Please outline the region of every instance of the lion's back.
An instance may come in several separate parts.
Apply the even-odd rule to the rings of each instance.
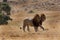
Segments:
[[[31,19],[25,19],[24,22],[25,25],[29,25],[32,26],[33,24]]]

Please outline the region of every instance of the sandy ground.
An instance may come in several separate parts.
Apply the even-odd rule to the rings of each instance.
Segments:
[[[60,12],[58,11],[40,11],[33,13],[30,14],[24,11],[21,11],[17,13],[11,13],[14,15],[11,15],[11,17],[13,20],[8,22],[10,23],[7,25],[0,25],[0,40],[60,40],[60,30],[59,32],[60,28]],[[42,12],[43,13],[46,15],[46,19],[44,23],[43,22],[43,26],[45,29],[49,29],[44,31],[40,28],[37,29],[40,31],[36,32],[35,32],[33,27],[30,27],[30,31],[32,32],[28,32],[26,29],[26,32],[23,32],[23,30],[19,28],[23,26],[23,20],[27,18],[33,19],[31,18],[33,18],[35,14],[39,14],[39,16]]]

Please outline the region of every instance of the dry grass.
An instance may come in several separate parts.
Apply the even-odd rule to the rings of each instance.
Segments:
[[[36,31],[35,33],[33,27],[30,27],[30,31],[32,32],[27,32],[27,29],[26,32],[23,32],[23,30],[19,28],[22,27],[23,23],[23,20],[26,18],[33,18],[36,13],[32,14],[27,14],[27,13],[23,11],[21,12],[17,14],[17,13],[13,15],[11,15],[11,18],[13,18],[13,21],[9,21],[9,24],[7,25],[1,25],[0,28],[0,40],[59,40],[60,38],[60,31],[59,33],[60,27],[59,28],[60,24],[60,13],[59,15],[60,12],[56,11],[58,12],[54,12],[50,11],[51,12],[47,11],[42,11],[38,12],[39,16],[42,12],[43,13],[45,14],[47,19],[46,20],[43,24],[44,28],[49,30],[43,31],[40,27],[39,30],[36,34]]]
[[[22,9],[22,5],[18,6],[19,5],[15,6],[14,5],[12,6],[12,10],[16,10],[10,13],[12,14],[11,17],[13,20],[8,22],[10,23],[7,25],[0,25],[0,40],[60,40],[60,30],[59,32],[60,28],[60,11],[38,11],[34,10],[34,11],[35,12],[30,14],[25,11],[23,7]],[[43,13],[46,15],[46,20],[43,24],[44,28],[47,29],[49,29],[44,31],[40,28],[37,28],[40,30],[38,32],[34,32],[34,28],[32,27],[30,27],[30,31],[32,32],[27,32],[27,29],[26,32],[23,32],[23,30],[19,28],[23,26],[23,21],[25,18],[29,18],[32,19],[33,18],[35,14],[39,14],[39,16],[42,12]],[[15,11],[19,9],[20,8],[19,12]],[[14,6],[14,9],[13,7]],[[30,9],[29,8],[29,10],[30,10]]]

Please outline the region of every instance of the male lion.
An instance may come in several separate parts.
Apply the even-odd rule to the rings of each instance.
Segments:
[[[27,28],[27,30],[30,31],[29,28],[29,26],[33,26],[35,30],[36,33],[38,29],[38,27],[41,27],[44,31],[43,25],[42,27],[42,23],[46,18],[47,17],[43,14],[41,14],[41,18],[38,14],[36,14],[33,19],[29,20],[30,19],[25,19],[23,22],[23,31],[25,31],[26,26]]]

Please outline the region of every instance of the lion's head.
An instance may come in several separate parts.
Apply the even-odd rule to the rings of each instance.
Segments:
[[[38,15],[40,14],[36,14],[33,19],[33,23],[35,27],[36,26],[42,25],[42,22],[46,20],[46,18],[45,14],[41,14],[41,16]]]
[[[41,14],[41,18],[40,16],[41,20],[41,21],[45,21],[46,19],[46,18],[45,14]]]

